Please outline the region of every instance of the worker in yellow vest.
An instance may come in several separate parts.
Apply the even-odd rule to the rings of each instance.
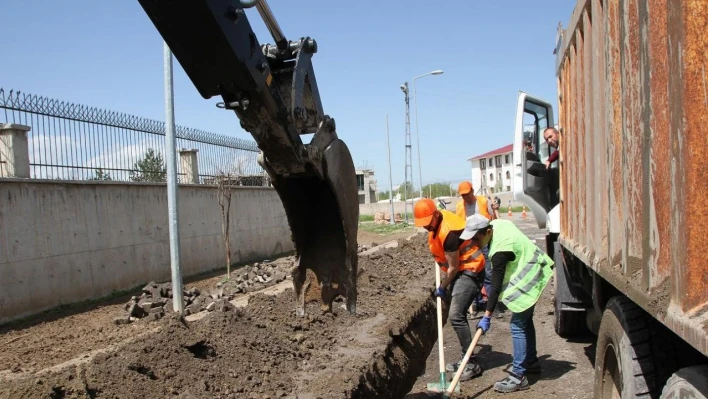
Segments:
[[[472,337],[467,317],[467,311],[476,297],[481,287],[484,270],[484,258],[478,247],[469,240],[460,240],[460,235],[465,227],[465,219],[461,218],[449,211],[437,209],[433,201],[427,198],[419,201],[414,205],[414,221],[416,226],[425,228],[428,232],[428,243],[431,254],[446,276],[435,290],[435,294],[448,302],[447,293],[451,293],[449,316],[453,328],[457,335],[460,346],[461,360],[472,342]],[[461,375],[460,381],[464,381],[482,374],[482,369],[474,357],[467,364]],[[446,371],[455,373],[459,367],[460,361],[446,365]]]
[[[499,300],[512,312],[510,327],[513,346],[513,362],[505,368],[509,376],[493,385],[496,391],[505,393],[528,389],[529,385],[526,375],[530,373],[540,373],[541,369],[536,350],[536,335],[533,319],[534,308],[553,273],[554,261],[509,220],[501,219],[490,221],[477,214],[467,219],[465,229],[459,238],[463,240],[473,240],[480,248],[488,247],[493,270],[491,289],[489,293],[485,314],[477,325],[485,333],[490,329],[491,317]]]
[[[458,192],[462,200],[457,203],[456,208],[456,214],[464,219],[475,214],[479,214],[490,220],[496,219],[492,202],[485,196],[475,196],[472,184],[468,181],[462,181],[458,187]],[[483,284],[483,289],[473,303],[470,312],[473,318],[477,318],[486,306],[486,302],[485,298],[489,293],[491,281],[491,263],[488,258],[489,248],[481,248],[485,258],[485,276]],[[503,308],[497,313],[500,317],[503,312]]]

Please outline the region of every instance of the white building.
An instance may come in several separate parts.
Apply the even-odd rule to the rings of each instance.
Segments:
[[[490,194],[509,193],[513,192],[513,144],[508,145],[468,159],[471,163],[471,167],[472,183],[476,194]],[[485,187],[488,191],[484,192]]]
[[[359,204],[368,204],[377,202],[376,194],[377,190],[376,180],[374,175],[374,171],[370,169],[359,169],[355,171],[357,180],[358,190],[358,200]]]

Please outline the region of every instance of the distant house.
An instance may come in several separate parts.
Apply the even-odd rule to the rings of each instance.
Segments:
[[[376,196],[377,188],[376,181],[373,170],[369,169],[359,169],[355,171],[356,175],[358,190],[358,196],[359,204],[368,204],[377,202]]]
[[[468,159],[471,163],[471,167],[472,183],[476,193],[482,193],[484,188],[488,189],[486,194],[493,194],[504,193],[513,191],[513,143],[505,146]]]

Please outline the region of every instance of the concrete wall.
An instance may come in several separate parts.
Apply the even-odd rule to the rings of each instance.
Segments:
[[[170,268],[167,193],[165,184],[150,184],[110,182],[63,182],[36,180],[0,179],[0,323],[64,304],[102,297],[114,291],[128,289],[152,280],[170,280]],[[277,193],[271,188],[248,187],[234,189],[231,207],[231,244],[233,262],[245,262],[271,258],[294,249],[285,213]],[[215,188],[209,186],[185,185],[179,187],[179,200],[182,272],[186,276],[226,266],[221,235],[221,217]]]
[[[370,204],[359,204],[360,215],[375,215],[376,212],[390,212],[390,203],[374,203]],[[509,201],[512,200],[512,206],[521,206],[523,203],[513,200],[513,193],[507,192],[508,193],[495,194],[491,194],[491,198],[497,196],[501,199],[502,208],[499,212],[503,213],[507,212]],[[459,197],[442,197],[446,202],[450,202],[447,206],[447,210],[454,212],[455,211],[457,202],[462,199]],[[394,202],[394,212],[403,214],[404,210],[404,202],[400,201],[401,202]],[[408,212],[412,213],[414,202],[408,201]],[[435,200],[435,201],[437,205],[437,200]]]

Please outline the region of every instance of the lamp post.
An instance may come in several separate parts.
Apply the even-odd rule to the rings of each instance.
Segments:
[[[416,88],[416,79],[417,79],[431,75],[439,75],[443,74],[443,70],[434,70],[434,71],[421,75],[417,76],[413,78],[414,96],[415,115],[416,125],[416,135],[418,156],[419,172],[419,179],[421,186],[421,196],[423,191],[422,168],[420,152],[418,121],[417,93]],[[432,200],[432,185],[429,191]]]
[[[386,114],[386,127],[387,143],[388,153],[389,175],[389,181],[390,189],[389,193],[390,209],[390,224],[393,225],[395,224],[394,209],[393,199],[392,180],[392,172],[391,165],[390,150],[389,129],[388,118],[388,114]]]

